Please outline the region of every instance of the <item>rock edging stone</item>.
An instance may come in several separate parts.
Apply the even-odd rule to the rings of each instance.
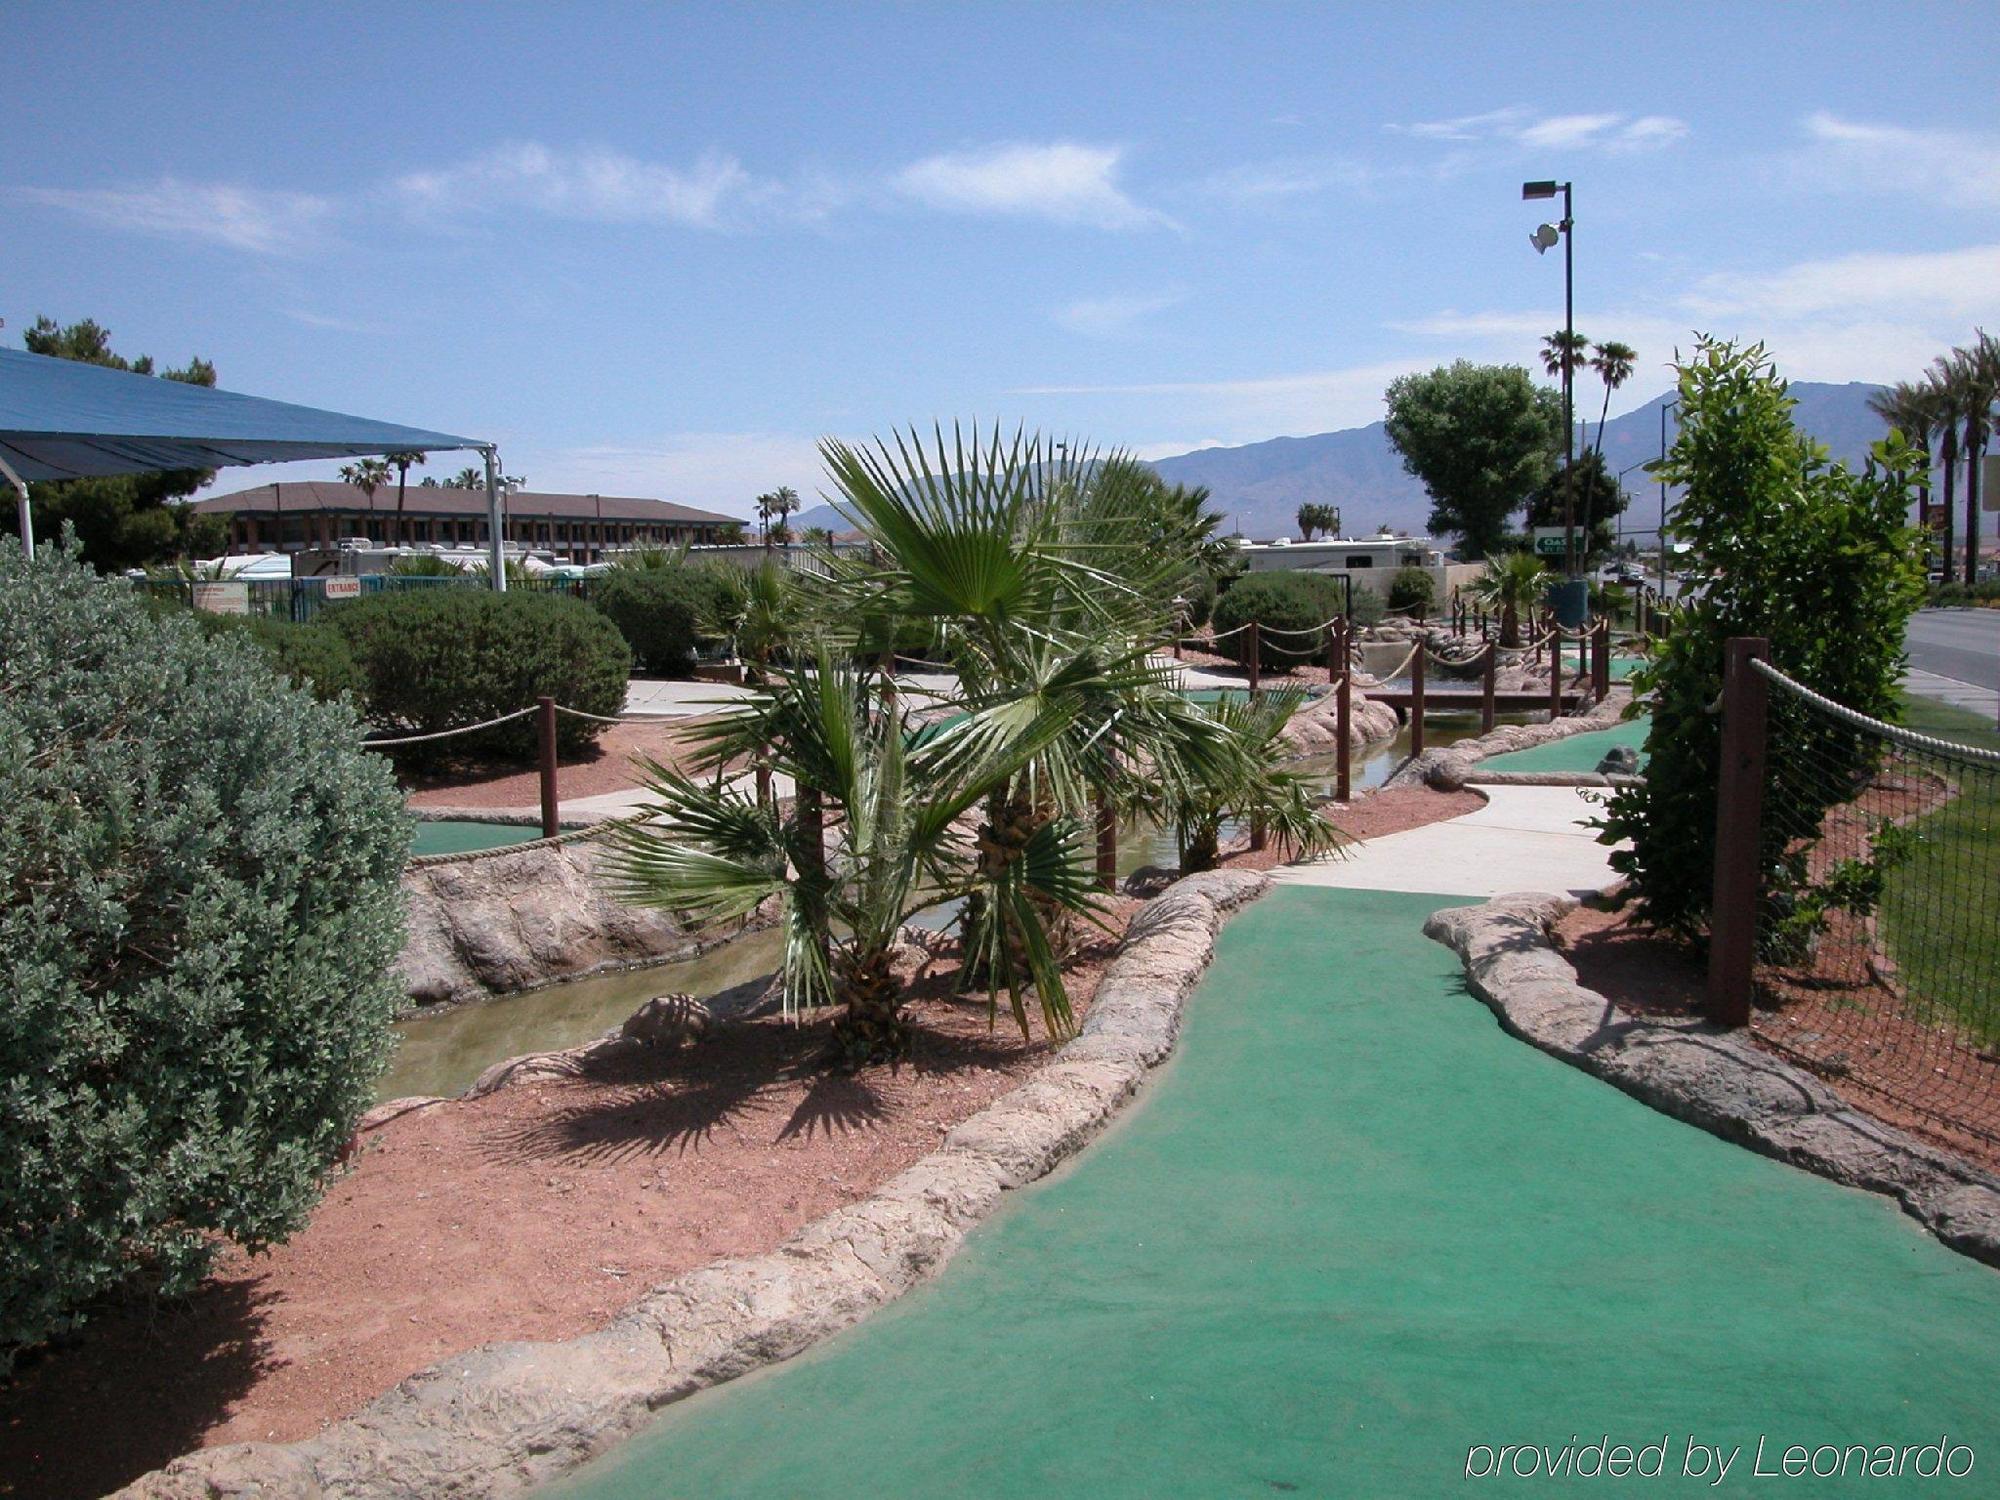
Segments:
[[[1889,1195],[1948,1247],[2000,1268],[2000,1179],[1851,1107],[1823,1083],[1737,1034],[1705,1022],[1644,1018],[1618,1010],[1604,996],[1583,986],[1549,939],[1549,926],[1577,904],[1569,897],[1516,892],[1481,905],[1440,910],[1423,930],[1462,955],[1470,989],[1491,1007],[1507,1032],[1610,1083],[1664,1113],[1777,1159],[1847,1185]]]
[[[1217,871],[1183,879],[1139,912],[1101,982],[1079,1034],[1021,1085],[948,1132],[941,1146],[865,1199],[821,1217],[764,1255],[714,1262],[654,1289],[605,1327],[569,1340],[486,1345],[417,1373],[352,1416],[296,1444],[231,1444],[190,1454],[116,1492],[124,1500],[210,1500],[227,1495],[265,1500],[346,1500],[514,1494],[546,1482],[634,1432],[661,1406],[802,1351],[935,1274],[1006,1191],[1042,1177],[1096,1135],[1175,1046],[1187,998],[1208,963],[1224,916],[1267,890],[1271,879],[1259,872]]]

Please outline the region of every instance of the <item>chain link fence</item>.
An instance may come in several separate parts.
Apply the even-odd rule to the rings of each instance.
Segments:
[[[2000,752],[1952,743],[1875,720],[1834,704],[1761,661],[1753,665],[1768,684],[1772,755],[1765,768],[1762,853],[1757,908],[1754,1031],[1762,1041],[1812,1068],[1876,1112],[1992,1159],[2000,1141]]]

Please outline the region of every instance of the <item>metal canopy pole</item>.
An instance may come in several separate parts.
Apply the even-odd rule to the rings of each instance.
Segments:
[[[32,561],[35,554],[35,548],[29,490],[27,484],[4,460],[0,458],[0,477],[4,477],[16,490],[18,499],[18,522],[24,556]]]
[[[482,449],[489,524],[489,549],[492,586],[496,592],[504,592],[506,588],[503,524],[500,507],[496,450],[490,446]]]

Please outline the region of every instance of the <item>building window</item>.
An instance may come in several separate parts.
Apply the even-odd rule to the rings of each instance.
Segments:
[[[1349,570],[1370,568],[1374,567],[1374,558],[1372,554],[1349,554],[1345,560],[1344,567]]]

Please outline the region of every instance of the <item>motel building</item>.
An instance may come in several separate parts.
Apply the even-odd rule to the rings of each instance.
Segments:
[[[333,553],[348,547],[485,548],[490,540],[484,490],[408,485],[399,517],[395,486],[386,484],[371,494],[346,483],[303,482],[264,485],[193,502],[195,513],[222,516],[229,522],[229,553]],[[593,563],[616,548],[714,544],[741,534],[741,519],[655,499],[513,490],[503,495],[504,543],[575,564]]]

